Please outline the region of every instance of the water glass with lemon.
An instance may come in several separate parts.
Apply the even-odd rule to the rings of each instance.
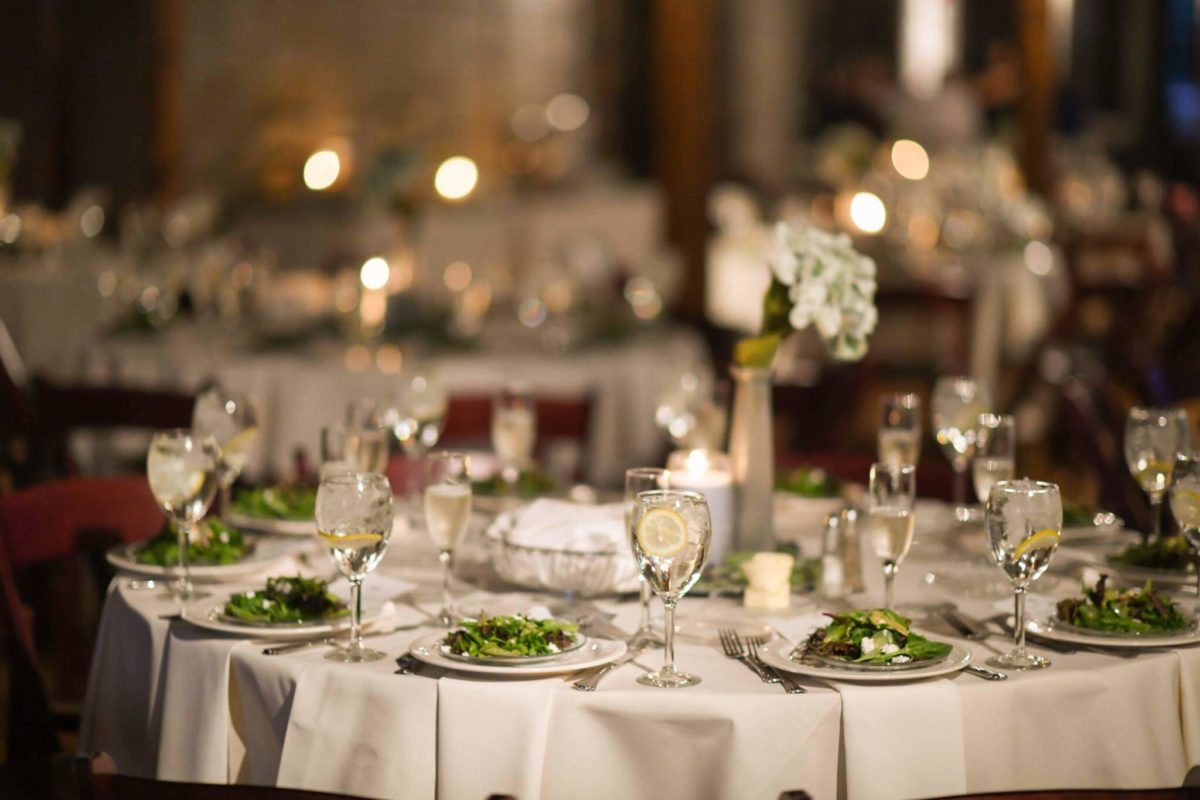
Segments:
[[[662,599],[665,611],[664,630],[665,653],[663,666],[660,670],[640,676],[637,682],[663,688],[677,688],[696,685],[702,681],[697,675],[677,671],[674,661],[675,608],[679,601],[697,581],[700,576],[711,543],[711,520],[705,497],[695,492],[672,490],[652,490],[639,493],[635,500],[631,529],[631,545],[640,571],[650,588]]]
[[[348,646],[333,649],[325,655],[327,659],[342,662],[366,662],[385,658],[385,653],[364,647],[361,635],[362,587],[366,574],[374,569],[384,557],[393,524],[392,495],[389,483],[383,475],[371,472],[340,472],[323,477],[318,488],[315,511],[318,538],[325,547],[337,571],[348,580],[351,590],[350,611],[351,615],[350,638]]]
[[[228,513],[231,488],[246,466],[259,439],[259,431],[253,406],[245,395],[228,391],[215,384],[198,395],[193,406],[192,429],[197,433],[211,435],[221,449],[221,462],[218,476],[220,491],[222,513]]]
[[[1045,572],[1060,542],[1062,523],[1062,504],[1059,489],[1055,484],[1023,478],[1019,480],[997,482],[992,485],[986,504],[986,526],[992,559],[1004,572],[1013,586],[1015,599],[1014,646],[1010,653],[989,658],[987,663],[994,666],[1018,670],[1050,667],[1050,661],[1027,651],[1025,641],[1025,598],[1030,585]]]
[[[189,545],[198,522],[205,516],[216,494],[222,452],[213,437],[185,429],[176,429],[154,433],[147,457],[147,474],[152,494],[160,508],[175,525],[178,537],[178,565],[176,575],[169,585],[169,594],[180,601],[199,597],[191,582],[188,561]]]
[[[452,603],[450,580],[454,552],[465,534],[469,523],[472,503],[471,462],[468,453],[456,451],[437,451],[426,457],[426,480],[424,492],[424,506],[427,529],[439,551],[443,579],[442,584],[443,606],[437,617],[445,628],[457,623]]]
[[[1173,469],[1173,481],[1170,493],[1170,507],[1182,534],[1192,546],[1196,557],[1197,601],[1196,614],[1200,617],[1200,451],[1178,452]]]
[[[1135,407],[1130,410],[1126,421],[1124,451],[1127,466],[1140,487],[1149,495],[1154,539],[1161,537],[1161,507],[1168,488],[1171,484],[1176,454],[1188,448],[1188,419],[1185,411],[1180,408],[1157,408]]]

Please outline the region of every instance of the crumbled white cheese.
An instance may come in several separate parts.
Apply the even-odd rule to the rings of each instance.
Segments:
[[[900,655],[892,659],[890,663],[895,664],[902,664],[909,663],[912,659],[909,655]]]
[[[882,654],[888,654],[897,652],[900,649],[898,645],[894,644],[885,644],[881,649]]]
[[[876,648],[874,639],[869,637],[864,637],[860,643],[860,648],[863,655],[873,652]]]
[[[556,653],[560,651],[559,647],[551,642],[546,645],[551,652]]]

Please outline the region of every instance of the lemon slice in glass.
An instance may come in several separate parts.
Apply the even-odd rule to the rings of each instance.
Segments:
[[[1060,540],[1060,534],[1056,531],[1052,529],[1043,529],[1036,532],[1017,545],[1013,552],[1013,558],[1018,559],[1023,555],[1031,550],[1040,548],[1057,546]]]
[[[252,426],[244,429],[229,439],[221,449],[227,454],[239,454],[247,452],[252,448],[258,436],[258,428]]]
[[[640,549],[648,556],[665,558],[673,556],[681,552],[687,544],[687,524],[683,517],[674,510],[667,508],[652,508],[638,523],[635,533]]]

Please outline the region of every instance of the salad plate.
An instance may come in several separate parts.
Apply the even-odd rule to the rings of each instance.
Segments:
[[[284,519],[253,516],[231,511],[228,516],[230,523],[238,527],[269,534],[288,536],[315,536],[315,519]]]
[[[1071,643],[1125,648],[1190,644],[1200,640],[1196,617],[1183,610],[1175,599],[1153,587],[1149,582],[1140,589],[1109,588],[1107,576],[1102,576],[1093,587],[1084,586],[1082,595],[1063,599],[1058,602],[1052,615],[1027,624],[1027,631],[1037,637]]]
[[[1053,617],[1040,620],[1031,620],[1026,623],[1027,633],[1034,637],[1067,644],[1085,645],[1092,647],[1109,647],[1125,649],[1155,648],[1188,646],[1200,644],[1200,629],[1194,620],[1188,629],[1169,633],[1125,634],[1114,634],[1084,629],[1063,623]]]
[[[546,661],[497,664],[495,659],[464,661],[449,657],[443,650],[444,632],[438,632],[416,640],[409,651],[415,658],[423,662],[446,670],[477,674],[529,677],[547,676],[597,667],[619,659],[628,650],[624,641],[579,637],[585,640],[581,646],[569,652],[558,654]]]
[[[315,504],[315,489],[308,487],[273,486],[261,488],[238,490],[228,514],[229,523],[238,527],[270,534],[297,536],[312,536],[315,532],[314,508]]]
[[[955,644],[946,656],[939,659],[885,667],[884,669],[865,669],[860,665],[850,665],[839,663],[826,663],[826,659],[817,660],[807,656],[791,656],[794,647],[790,642],[777,640],[759,649],[760,658],[769,665],[781,670],[810,677],[838,681],[872,683],[885,683],[916,680],[950,675],[962,670],[971,663],[971,652]]]
[[[551,662],[584,647],[588,638],[579,632],[579,625],[573,622],[544,617],[534,617],[523,614],[482,616],[477,619],[465,619],[445,635],[438,647],[440,653],[447,658],[465,663],[510,667]]]
[[[305,545],[296,541],[250,535],[246,537],[245,551],[242,558],[232,563],[224,564],[190,563],[189,571],[193,580],[216,582],[235,580],[279,568]],[[122,571],[151,578],[172,578],[177,571],[177,566],[149,564],[139,560],[139,555],[146,545],[145,542],[119,544],[109,549],[106,554],[106,560],[114,567]]]

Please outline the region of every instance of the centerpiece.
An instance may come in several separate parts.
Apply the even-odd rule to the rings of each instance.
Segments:
[[[729,450],[738,491],[737,537],[739,549],[759,550],[770,549],[772,530],[772,492],[774,484],[773,426],[771,400],[772,363],[779,346],[789,333],[814,325],[829,355],[836,361],[851,362],[863,359],[868,349],[867,339],[877,325],[875,261],[857,251],[846,233],[832,233],[815,227],[779,223],[766,255],[772,278],[764,297],[760,334],[739,341],[735,347],[732,373],[735,384]]]

